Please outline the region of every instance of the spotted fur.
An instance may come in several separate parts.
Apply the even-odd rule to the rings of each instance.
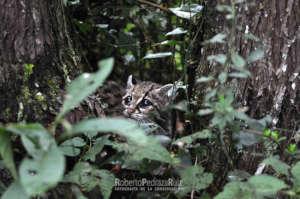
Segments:
[[[122,103],[125,109],[123,113],[127,117],[135,120],[141,124],[149,123],[153,123],[157,125],[157,130],[153,133],[158,134],[169,135],[170,131],[169,119],[169,110],[165,108],[170,104],[172,100],[170,96],[169,97],[168,92],[173,86],[173,84],[161,85],[153,82],[147,81],[137,81],[130,75],[127,82],[126,94],[123,97]]]

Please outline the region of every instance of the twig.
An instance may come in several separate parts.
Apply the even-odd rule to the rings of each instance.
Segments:
[[[155,3],[144,0],[135,0],[141,3],[149,5],[160,9],[168,13],[172,13],[170,9],[168,8],[166,8],[160,5],[156,4]]]

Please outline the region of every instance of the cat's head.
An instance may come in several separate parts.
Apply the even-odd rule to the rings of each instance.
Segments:
[[[139,81],[135,79],[130,75],[127,81],[126,93],[123,97],[122,103],[125,109],[124,111],[124,115],[131,118],[138,120],[142,120],[148,118],[150,113],[154,111],[160,112],[165,106],[169,105],[171,100],[169,92],[172,88],[173,84],[162,85],[155,83],[147,81]]]

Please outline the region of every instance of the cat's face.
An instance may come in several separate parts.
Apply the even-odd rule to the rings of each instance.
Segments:
[[[169,89],[171,89],[173,85],[169,84],[163,86],[152,82],[143,81],[145,82],[139,82],[133,79],[131,75],[130,75],[127,82],[126,94],[123,97],[122,103],[125,109],[124,111],[124,115],[131,118],[138,120],[142,120],[148,118],[150,113],[153,111],[159,111],[165,106],[169,105],[170,100],[167,94]]]

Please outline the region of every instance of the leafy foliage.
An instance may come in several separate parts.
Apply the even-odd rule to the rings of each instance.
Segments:
[[[234,42],[239,30],[237,13],[240,7],[252,6],[245,1],[231,1],[231,5],[218,4],[216,8],[231,23],[229,31],[207,36],[203,33],[210,8],[190,2],[183,5],[178,1],[155,4],[154,0],[151,5],[164,11],[167,15],[157,10],[149,10],[140,5],[141,1],[123,1],[118,8],[111,9],[111,2],[107,1],[79,1],[63,0],[64,5],[72,10],[79,9],[79,17],[74,15],[73,24],[81,38],[93,37],[93,42],[86,40],[87,51],[82,52],[93,64],[102,58],[114,55],[117,59],[109,58],[98,62],[99,69],[93,73],[84,73],[70,83],[67,87],[65,101],[54,123],[49,124],[50,131],[40,124],[11,124],[0,126],[0,153],[4,163],[15,180],[7,189],[0,181],[0,191],[6,189],[1,198],[17,198],[21,195],[25,198],[41,195],[61,183],[72,183],[77,185],[81,191],[88,192],[98,188],[104,198],[110,198],[117,175],[133,176],[138,178],[142,175],[175,177],[182,180],[181,190],[158,193],[159,197],[171,198],[173,193],[179,198],[191,197],[225,199],[275,198],[284,195],[295,197],[300,197],[300,163],[284,162],[295,158],[297,153],[297,144],[290,140],[287,148],[282,144],[286,137],[277,130],[272,128],[270,115],[260,119],[250,118],[246,109],[236,97],[235,82],[241,78],[245,79],[251,77],[248,66],[264,57],[264,48],[260,39],[250,33],[242,33],[243,39],[259,43],[258,47],[247,57],[239,53]],[[101,85],[109,75],[123,78],[130,72],[154,81],[161,80],[159,82],[180,80],[181,87],[188,91],[185,101],[177,103],[172,108],[182,111],[185,117],[185,125],[177,117],[174,123],[176,134],[169,149],[159,144],[165,137],[149,136],[153,129],[145,128],[133,121],[122,118],[86,118],[73,125],[64,120],[64,116]],[[264,158],[261,165],[269,175],[252,175],[234,165],[237,155],[247,155],[247,148],[260,142],[264,147],[261,153],[256,155]],[[204,59],[211,63],[217,70],[199,78],[192,69],[196,64],[200,68],[202,63],[193,57],[194,51],[202,52],[204,46],[217,46],[222,44],[225,50],[212,54]],[[11,144],[16,137],[21,139],[22,146],[26,151],[25,157],[16,164],[13,157],[15,152]],[[28,78],[33,72],[34,64],[25,64],[24,75]],[[58,137],[53,136],[61,125],[64,132]],[[70,166],[65,157],[75,162],[75,166]],[[196,80],[196,88],[191,82],[194,76]],[[114,152],[107,156],[107,147]],[[280,154],[289,158],[280,158],[274,154]],[[198,86],[204,89],[198,94]],[[77,198],[85,198],[81,192]],[[112,73],[114,64],[118,65]],[[196,49],[198,42],[202,46]]]
[[[100,68],[98,72],[93,74],[85,73],[78,77],[72,84],[67,87],[67,93],[66,98],[69,98],[65,102],[60,113],[57,118],[57,120],[61,119],[65,114],[73,108],[87,96],[93,92],[94,90],[100,86],[111,72],[113,67],[113,60],[114,59],[110,58],[99,62],[99,68]]]

